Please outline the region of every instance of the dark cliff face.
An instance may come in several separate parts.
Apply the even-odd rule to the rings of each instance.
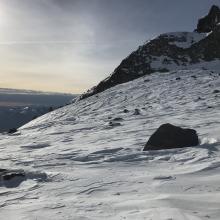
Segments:
[[[83,99],[106,90],[107,89],[119,84],[124,83],[155,72],[166,72],[178,69],[184,69],[192,65],[215,60],[220,58],[220,26],[218,25],[220,17],[220,10],[217,6],[213,6],[207,16],[199,20],[198,27],[196,32],[183,32],[163,34],[140,47],[121,62],[120,64],[109,77],[104,80],[87,92],[82,95],[80,99]],[[204,34],[204,32],[210,32],[210,30],[213,32],[208,35]]]
[[[189,51],[189,55],[198,56],[196,57],[202,59],[200,60],[208,61],[212,61],[218,59],[220,59],[220,26],[218,27],[216,27],[215,30],[204,39],[199,42],[191,47]],[[220,60],[219,61],[220,63]]]
[[[216,27],[220,22],[220,11],[219,7],[214,5],[210,10],[208,15],[203,18],[199,20],[196,31],[199,33],[208,33],[214,30]]]

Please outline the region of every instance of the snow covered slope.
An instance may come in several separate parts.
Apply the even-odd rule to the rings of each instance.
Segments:
[[[15,169],[24,170],[27,179],[16,187],[6,188],[1,180],[0,189],[0,219],[33,220],[39,219],[48,220],[72,220],[123,219],[172,220],[195,220],[204,219],[220,220],[220,94],[217,90],[220,86],[220,76],[218,71],[196,69],[192,70],[180,70],[167,73],[158,73],[116,86],[103,92],[45,115],[31,122],[20,129],[18,133],[10,136],[0,135],[0,167],[6,169]],[[143,152],[142,150],[150,135],[162,124],[167,122],[196,129],[199,135],[201,142],[200,146],[191,148],[159,151]]]

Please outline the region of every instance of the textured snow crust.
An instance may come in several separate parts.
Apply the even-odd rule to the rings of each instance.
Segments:
[[[220,88],[220,76],[218,71],[196,69],[194,70],[180,70],[167,73],[156,73],[109,89],[104,92],[47,114],[22,127],[18,132],[10,136],[0,135],[0,167],[6,169],[15,169],[24,170],[28,178],[18,186],[9,188],[0,186],[0,220],[52,220],[93,220],[102,219],[115,220],[119,219],[176,220],[201,220],[209,219],[220,220],[220,94],[213,91]],[[168,150],[144,152],[142,150],[150,135],[162,124],[168,122],[180,126],[196,129],[199,135],[201,143],[198,147]]]

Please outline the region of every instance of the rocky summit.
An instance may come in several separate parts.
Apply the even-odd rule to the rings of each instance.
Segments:
[[[209,14],[203,18],[200,19],[198,23],[196,31],[200,33],[208,33],[214,30],[219,25],[220,21],[220,10],[218,6],[213,5],[211,9],[210,10]]]
[[[199,20],[197,28],[194,32],[176,32],[163,34],[149,41],[140,47],[121,62],[121,63],[113,72],[110,76],[88,91],[81,96],[80,100],[85,98],[101,92],[116,85],[124,83],[155,72],[166,72],[176,70],[198,69],[197,68],[203,69],[214,68],[216,67],[220,60],[220,28],[219,24],[220,20],[220,10],[218,6],[213,6],[207,16]]]

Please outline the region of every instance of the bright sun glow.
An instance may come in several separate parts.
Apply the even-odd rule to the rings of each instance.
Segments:
[[[0,25],[4,24],[5,20],[4,12],[1,2],[0,4]]]

